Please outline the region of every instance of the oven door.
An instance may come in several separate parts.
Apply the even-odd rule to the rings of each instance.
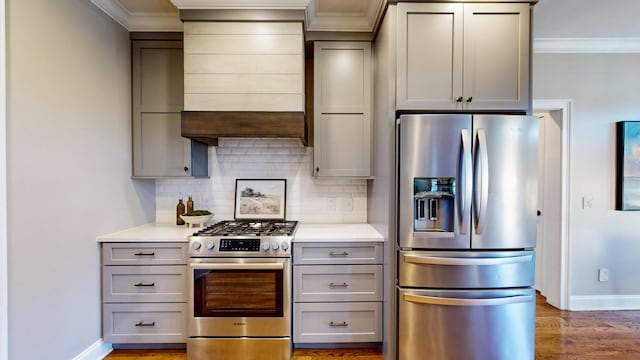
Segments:
[[[291,283],[289,258],[191,258],[189,266],[189,320],[188,333],[189,337],[290,337],[291,333],[290,319],[291,307],[290,291]]]

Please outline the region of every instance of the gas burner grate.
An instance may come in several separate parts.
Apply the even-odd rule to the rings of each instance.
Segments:
[[[193,234],[195,236],[288,236],[292,235],[297,225],[297,221],[285,221],[259,220],[244,220],[240,221],[237,220],[233,221],[221,221],[213,225],[211,225]]]

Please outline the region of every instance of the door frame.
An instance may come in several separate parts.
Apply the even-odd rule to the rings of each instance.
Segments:
[[[8,314],[8,261],[7,202],[7,136],[6,132],[7,118],[7,103],[6,60],[7,48],[6,25],[6,4],[5,0],[0,0],[0,110],[0,143],[0,275],[0,360],[8,360]]]
[[[571,123],[573,103],[573,99],[542,99],[538,100],[534,99],[532,108],[534,112],[545,111],[560,111],[562,116],[562,131],[561,135],[562,143],[562,153],[561,168],[562,174],[561,195],[561,215],[560,246],[561,250],[560,259],[561,264],[554,264],[556,268],[560,268],[559,278],[560,289],[556,289],[547,296],[547,302],[552,305],[562,310],[570,309],[570,284],[571,286],[570,266],[571,260],[570,255],[571,251],[570,230],[570,208],[571,160],[571,151],[572,147],[571,130]],[[541,255],[544,256],[544,249]],[[544,278],[542,282],[547,282]]]

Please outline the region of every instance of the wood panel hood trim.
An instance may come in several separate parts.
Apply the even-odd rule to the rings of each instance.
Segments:
[[[307,129],[304,112],[250,112],[228,111],[182,111],[181,132],[182,136],[211,145],[216,146],[220,137],[276,138],[298,138],[306,147],[307,143]]]

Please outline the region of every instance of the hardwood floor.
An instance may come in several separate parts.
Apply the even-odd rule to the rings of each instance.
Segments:
[[[383,360],[383,356],[380,350],[376,349],[333,349],[329,350],[313,349],[295,349],[293,352],[292,360],[333,360],[338,359],[361,360]],[[115,350],[107,356],[104,360],[130,360],[135,359],[158,360],[187,360],[185,350]]]
[[[536,312],[536,360],[615,360],[640,359],[640,311],[618,311],[578,312],[560,311],[547,304],[544,298],[538,294]],[[358,349],[352,350],[340,349],[326,350],[294,349],[292,360],[327,360],[336,359],[361,360],[382,360],[383,356],[378,349]],[[115,350],[104,359],[107,360],[126,360],[137,359],[160,360],[186,360],[185,350]]]
[[[640,311],[597,311],[581,312],[560,311],[546,303],[545,299],[538,294],[536,313],[536,360],[561,359],[571,360],[640,359]]]

